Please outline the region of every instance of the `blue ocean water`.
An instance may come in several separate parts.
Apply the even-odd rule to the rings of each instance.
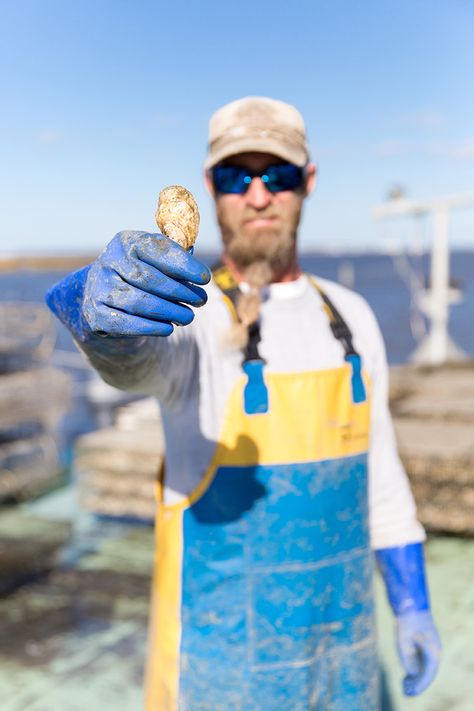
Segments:
[[[349,254],[336,256],[318,253],[301,255],[302,268],[307,271],[325,278],[344,282],[364,297],[373,309],[378,320],[386,343],[389,364],[399,364],[407,361],[416,345],[416,335],[421,336],[427,323],[414,306],[409,284],[410,280],[425,281],[429,272],[429,261],[426,256],[418,259],[377,254]],[[104,425],[104,409],[101,413],[93,404],[86,391],[93,372],[72,366],[66,368],[73,380],[74,386],[73,402],[61,424],[58,434],[58,443],[66,465],[70,458],[74,441],[78,435]],[[474,330],[472,326],[474,311],[474,251],[451,253],[451,277],[463,291],[463,302],[452,307],[450,315],[450,333],[456,343],[470,356],[474,358]],[[0,273],[0,301],[27,301],[44,303],[44,296],[49,287],[62,278],[66,272],[54,271],[26,271]],[[55,321],[57,332],[56,347],[58,351],[76,351],[69,332],[59,322]],[[215,254],[198,254],[199,258],[212,266],[217,258]]]
[[[412,296],[407,282],[411,279],[427,280],[429,272],[429,259],[425,256],[420,259],[396,257],[380,254],[343,254],[335,256],[317,253],[301,254],[301,263],[305,270],[322,277],[339,281],[341,276],[347,275],[353,278],[352,288],[366,298],[378,320],[386,343],[388,359],[392,365],[406,362],[416,345],[414,326],[422,333],[424,320],[412,303]],[[450,333],[457,344],[470,355],[474,357],[474,331],[473,327],[474,305],[474,251],[455,251],[451,253],[450,276],[463,290],[463,299],[461,303],[452,306],[450,314]],[[19,271],[12,273],[0,273],[0,300],[44,301],[44,294],[51,285],[63,277],[63,273],[56,271]],[[65,328],[57,323],[57,347],[61,349],[74,349],[71,339]],[[215,254],[200,254],[200,258],[210,264],[215,262]]]
[[[426,320],[415,305],[409,282],[420,281],[426,285],[429,278],[430,262],[427,254],[420,258],[398,255],[394,257],[380,254],[370,254],[333,256],[310,254],[303,256],[302,262],[305,269],[321,276],[338,281],[338,276],[347,264],[353,272],[354,278],[353,289],[359,293],[367,300],[374,312],[380,325],[387,349],[387,356],[390,364],[398,364],[406,362],[417,345],[417,339],[427,327]],[[449,329],[453,341],[470,356],[474,358],[474,331],[473,327],[474,307],[474,251],[452,251],[450,259],[450,281],[462,290],[462,302],[452,305],[450,312]]]

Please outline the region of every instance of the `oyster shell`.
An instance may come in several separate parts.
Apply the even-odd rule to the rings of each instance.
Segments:
[[[155,216],[156,222],[161,233],[180,244],[183,249],[188,250],[194,245],[197,237],[199,225],[199,212],[197,204],[192,194],[184,187],[177,185],[172,185],[165,188],[159,193],[158,206]]]

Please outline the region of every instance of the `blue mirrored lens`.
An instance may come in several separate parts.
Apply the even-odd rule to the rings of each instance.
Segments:
[[[293,190],[297,188],[302,184],[303,178],[303,169],[295,165],[287,163],[288,164],[281,164],[268,167],[266,172],[268,176],[268,180],[266,183],[266,187],[272,192],[279,192],[287,190]]]
[[[213,168],[212,173],[213,183],[216,190],[222,193],[242,194],[246,192],[254,177],[260,177],[267,189],[273,193],[280,192],[286,190],[293,190],[297,188],[302,184],[304,176],[304,170],[296,165],[287,163],[270,166],[262,173],[235,166],[217,166]]]
[[[213,168],[212,173],[213,183],[215,188],[218,192],[225,193],[241,194],[245,192],[250,184],[252,179],[247,170],[234,166],[217,166]]]

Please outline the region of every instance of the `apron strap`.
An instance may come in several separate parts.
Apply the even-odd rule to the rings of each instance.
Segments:
[[[260,325],[258,320],[248,325],[248,336],[247,343],[243,350],[242,368],[247,376],[247,383],[244,390],[244,411],[248,414],[261,414],[268,411],[268,391],[264,381],[263,370],[265,363],[259,352],[258,345],[261,339]],[[221,260],[211,269],[214,280],[223,293],[235,322],[239,321],[236,306],[240,290],[237,282],[226,265]]]
[[[366,401],[366,393],[361,371],[362,367],[361,358],[353,346],[352,333],[347,324],[333,303],[322,289],[314,277],[308,274],[308,277],[319,294],[323,302],[324,308],[329,318],[331,330],[335,338],[340,341],[345,353],[345,360],[352,366],[352,388],[353,402],[357,404]]]
[[[265,362],[259,353],[258,346],[261,338],[259,321],[255,321],[248,328],[248,341],[244,351],[243,368],[249,379],[246,387],[247,397],[244,392],[245,410],[249,415],[258,412],[266,412],[268,408],[268,396],[263,377],[263,367]],[[353,346],[352,334],[347,324],[337,309],[312,275],[306,274],[322,299],[324,308],[328,316],[332,333],[341,344],[344,350],[345,358],[352,368],[352,376],[351,381],[353,402],[357,404],[366,401],[366,393],[362,375],[362,367],[361,358]],[[240,292],[238,284],[231,272],[223,262],[219,261],[211,270],[215,282],[222,292],[227,301],[235,322],[238,321],[236,306],[236,301]],[[262,409],[255,410],[251,404],[256,402]],[[253,409],[250,413],[247,409],[247,405]],[[245,367],[249,363],[254,365],[251,367]],[[254,397],[254,392],[261,395]],[[264,393],[266,393],[266,406],[265,401]]]

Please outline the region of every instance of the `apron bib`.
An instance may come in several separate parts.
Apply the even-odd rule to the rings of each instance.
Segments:
[[[263,373],[267,397],[265,412],[248,414],[245,407],[248,378],[243,374],[232,391],[214,458],[196,490],[183,503],[159,506],[157,524],[157,550],[152,601],[151,647],[147,675],[147,711],[376,711],[378,707],[378,664],[376,654],[373,591],[373,557],[369,545],[367,459],[370,407],[368,399],[354,396],[354,371],[350,363],[332,370],[298,373]]]

